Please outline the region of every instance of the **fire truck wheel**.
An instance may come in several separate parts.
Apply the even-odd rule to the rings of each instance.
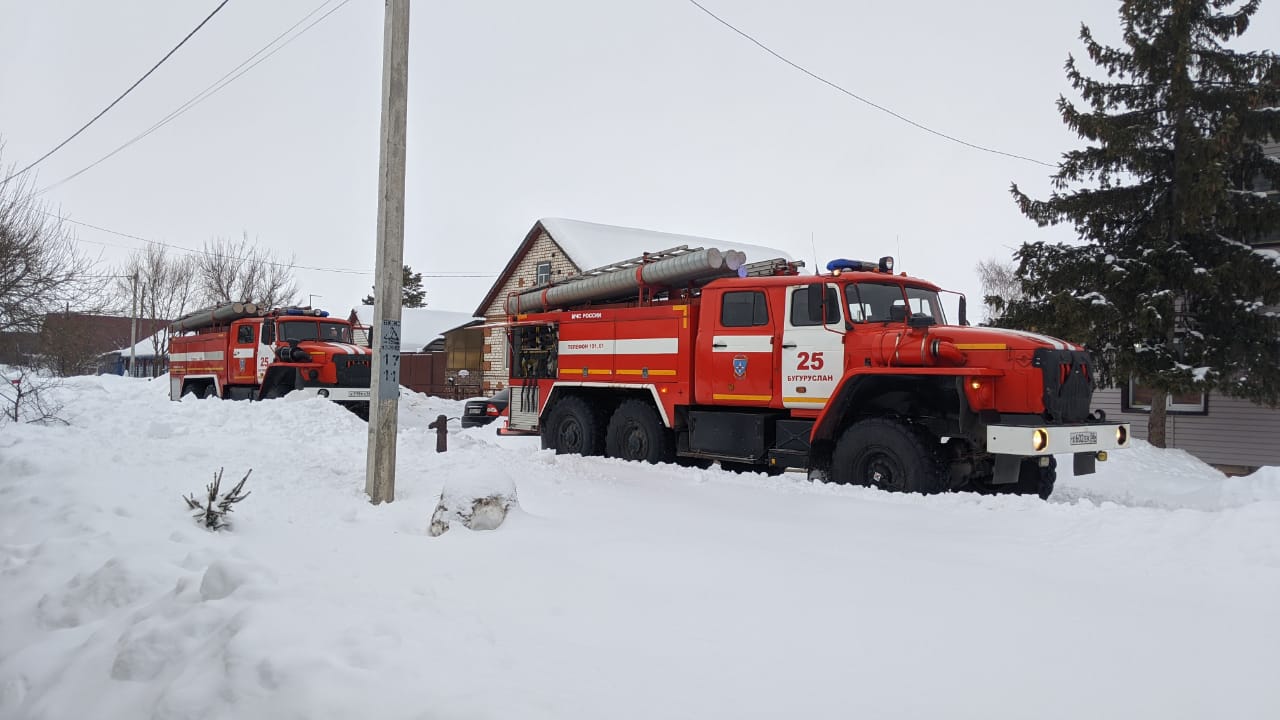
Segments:
[[[835,447],[830,475],[832,481],[839,484],[854,484],[876,487],[887,491],[931,494],[941,492],[946,488],[945,467],[918,435],[905,425],[888,419],[874,418],[859,422],[849,427],[841,436]]]
[[[622,402],[609,420],[606,438],[606,452],[608,456],[627,460],[654,463],[672,462],[674,458],[674,446],[671,432],[663,425],[657,412],[650,403],[634,399]]]
[[[596,410],[586,399],[573,395],[562,398],[552,409],[542,435],[542,444],[544,448],[554,449],[557,454],[576,454],[590,456],[603,454],[604,444]]]

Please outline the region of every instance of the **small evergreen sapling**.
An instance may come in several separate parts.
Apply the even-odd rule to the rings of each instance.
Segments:
[[[230,527],[230,522],[225,516],[233,510],[233,505],[240,502],[252,493],[241,491],[253,469],[250,469],[246,474],[234,487],[219,497],[219,490],[223,471],[221,467],[214,476],[213,482],[207,485],[207,500],[203,503],[196,499],[194,492],[191,496],[184,496],[184,500],[190,509],[198,511],[192,517],[209,529],[216,530]]]

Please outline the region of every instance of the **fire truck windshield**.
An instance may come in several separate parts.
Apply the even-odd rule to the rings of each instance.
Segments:
[[[286,342],[292,341],[317,340],[347,343],[352,343],[350,327],[344,323],[319,321],[307,319],[293,320],[282,319],[278,323],[280,340]]]
[[[845,293],[851,319],[855,322],[879,323],[904,322],[911,316],[932,317],[937,324],[945,324],[944,313],[937,293],[931,290],[912,286],[904,286],[893,283],[864,283],[846,285]]]

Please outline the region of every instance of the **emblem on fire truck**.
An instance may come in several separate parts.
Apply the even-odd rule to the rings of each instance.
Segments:
[[[732,367],[735,377],[739,378],[743,378],[746,374],[748,363],[748,358],[744,355],[734,355]]]

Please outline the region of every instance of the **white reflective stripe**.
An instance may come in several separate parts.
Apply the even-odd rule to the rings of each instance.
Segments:
[[[617,339],[615,346],[617,354],[677,354],[679,347],[679,342],[677,338],[639,338],[635,339]]]
[[[329,341],[324,343],[334,352],[337,353],[352,355],[360,355],[371,354],[372,350],[356,345]]]
[[[233,358],[237,359],[244,358],[250,358],[254,357],[254,348],[233,348]]]
[[[214,351],[210,352],[202,352],[170,353],[170,362],[185,362],[202,361],[223,360],[225,356],[224,351]]]
[[[676,354],[679,350],[679,340],[673,338],[632,338],[613,340],[586,340],[560,341],[558,349],[560,355],[603,355],[614,354],[647,355]]]
[[[1001,328],[998,332],[1014,335],[1036,340],[1049,345],[1055,349],[1060,350],[1064,350],[1069,347],[1063,341],[1047,336],[1024,331],[1007,329]]]
[[[576,340],[574,341],[560,341],[558,345],[558,351],[560,355],[603,355],[615,353],[615,340]]]
[[[773,348],[772,341],[773,335],[718,335],[713,337],[713,352],[772,352]]]

